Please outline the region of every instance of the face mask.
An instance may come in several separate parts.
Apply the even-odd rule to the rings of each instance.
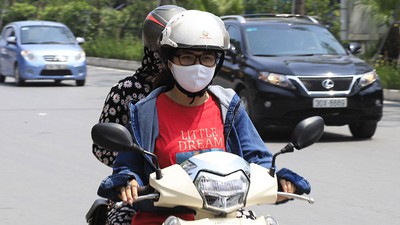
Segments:
[[[177,83],[184,89],[189,92],[194,93],[198,92],[204,89],[210,83],[213,78],[215,70],[215,66],[213,67],[208,67],[198,64],[193,65],[189,66],[183,66],[177,65],[169,61],[171,71]]]

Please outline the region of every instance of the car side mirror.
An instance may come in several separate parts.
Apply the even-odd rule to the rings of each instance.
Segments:
[[[16,44],[16,37],[14,36],[10,36],[6,38],[7,43]]]
[[[231,58],[232,62],[232,63],[236,63],[237,58],[240,53],[240,47],[237,42],[233,41],[232,39],[229,46],[229,48],[227,50],[226,55]]]
[[[350,44],[349,42],[348,49],[349,50],[351,54],[356,54],[360,53],[362,48],[360,43],[355,42],[351,42]]]
[[[238,52],[238,51],[236,47],[234,46],[236,45],[231,44],[228,49],[228,54],[234,56],[239,53]]]
[[[81,37],[76,37],[76,40],[79,45],[84,43],[85,41],[85,39]]]

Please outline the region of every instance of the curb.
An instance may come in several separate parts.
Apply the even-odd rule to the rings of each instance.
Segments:
[[[384,100],[389,101],[393,101],[400,102],[400,90],[394,90],[388,89],[384,89],[383,92]]]
[[[87,57],[87,64],[93,66],[105,67],[110,68],[128,70],[135,71],[137,68],[141,66],[141,63],[140,63],[136,61],[125,60],[111,59],[101,58],[91,57]]]
[[[101,58],[91,57],[87,57],[87,64],[93,66],[105,67],[110,68],[134,71],[141,66],[141,63],[136,61],[125,60],[111,59]],[[384,89],[383,96],[384,94],[384,100],[389,101],[393,101],[400,102],[400,90],[398,90]]]

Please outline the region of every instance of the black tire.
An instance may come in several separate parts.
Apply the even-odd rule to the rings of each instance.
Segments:
[[[17,64],[14,68],[14,74],[15,82],[16,86],[23,86],[25,84],[25,80],[23,79],[21,79],[20,75],[20,71],[18,66]]]
[[[252,108],[250,96],[246,89],[241,89],[243,90],[240,90],[238,94],[240,97],[242,104],[244,107],[246,111],[249,115],[251,118]]]
[[[5,76],[0,74],[0,83],[4,83],[5,81],[6,76],[5,78]]]
[[[76,80],[76,85],[79,86],[84,86],[85,84],[85,80]]]
[[[375,133],[377,126],[377,122],[375,121],[362,121],[353,124],[349,124],[349,127],[350,131],[354,138],[367,139],[372,137]]]

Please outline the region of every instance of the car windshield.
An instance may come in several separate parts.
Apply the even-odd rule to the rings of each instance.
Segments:
[[[72,33],[68,29],[64,27],[54,26],[25,26],[21,28],[21,43],[24,44],[75,44],[75,39]]]
[[[347,54],[346,50],[343,47],[331,33],[326,29],[318,26],[308,25],[276,24],[270,24],[268,25],[247,26],[245,32],[248,48],[251,54],[258,56],[287,56],[298,55],[302,56],[313,55],[343,55]]]

